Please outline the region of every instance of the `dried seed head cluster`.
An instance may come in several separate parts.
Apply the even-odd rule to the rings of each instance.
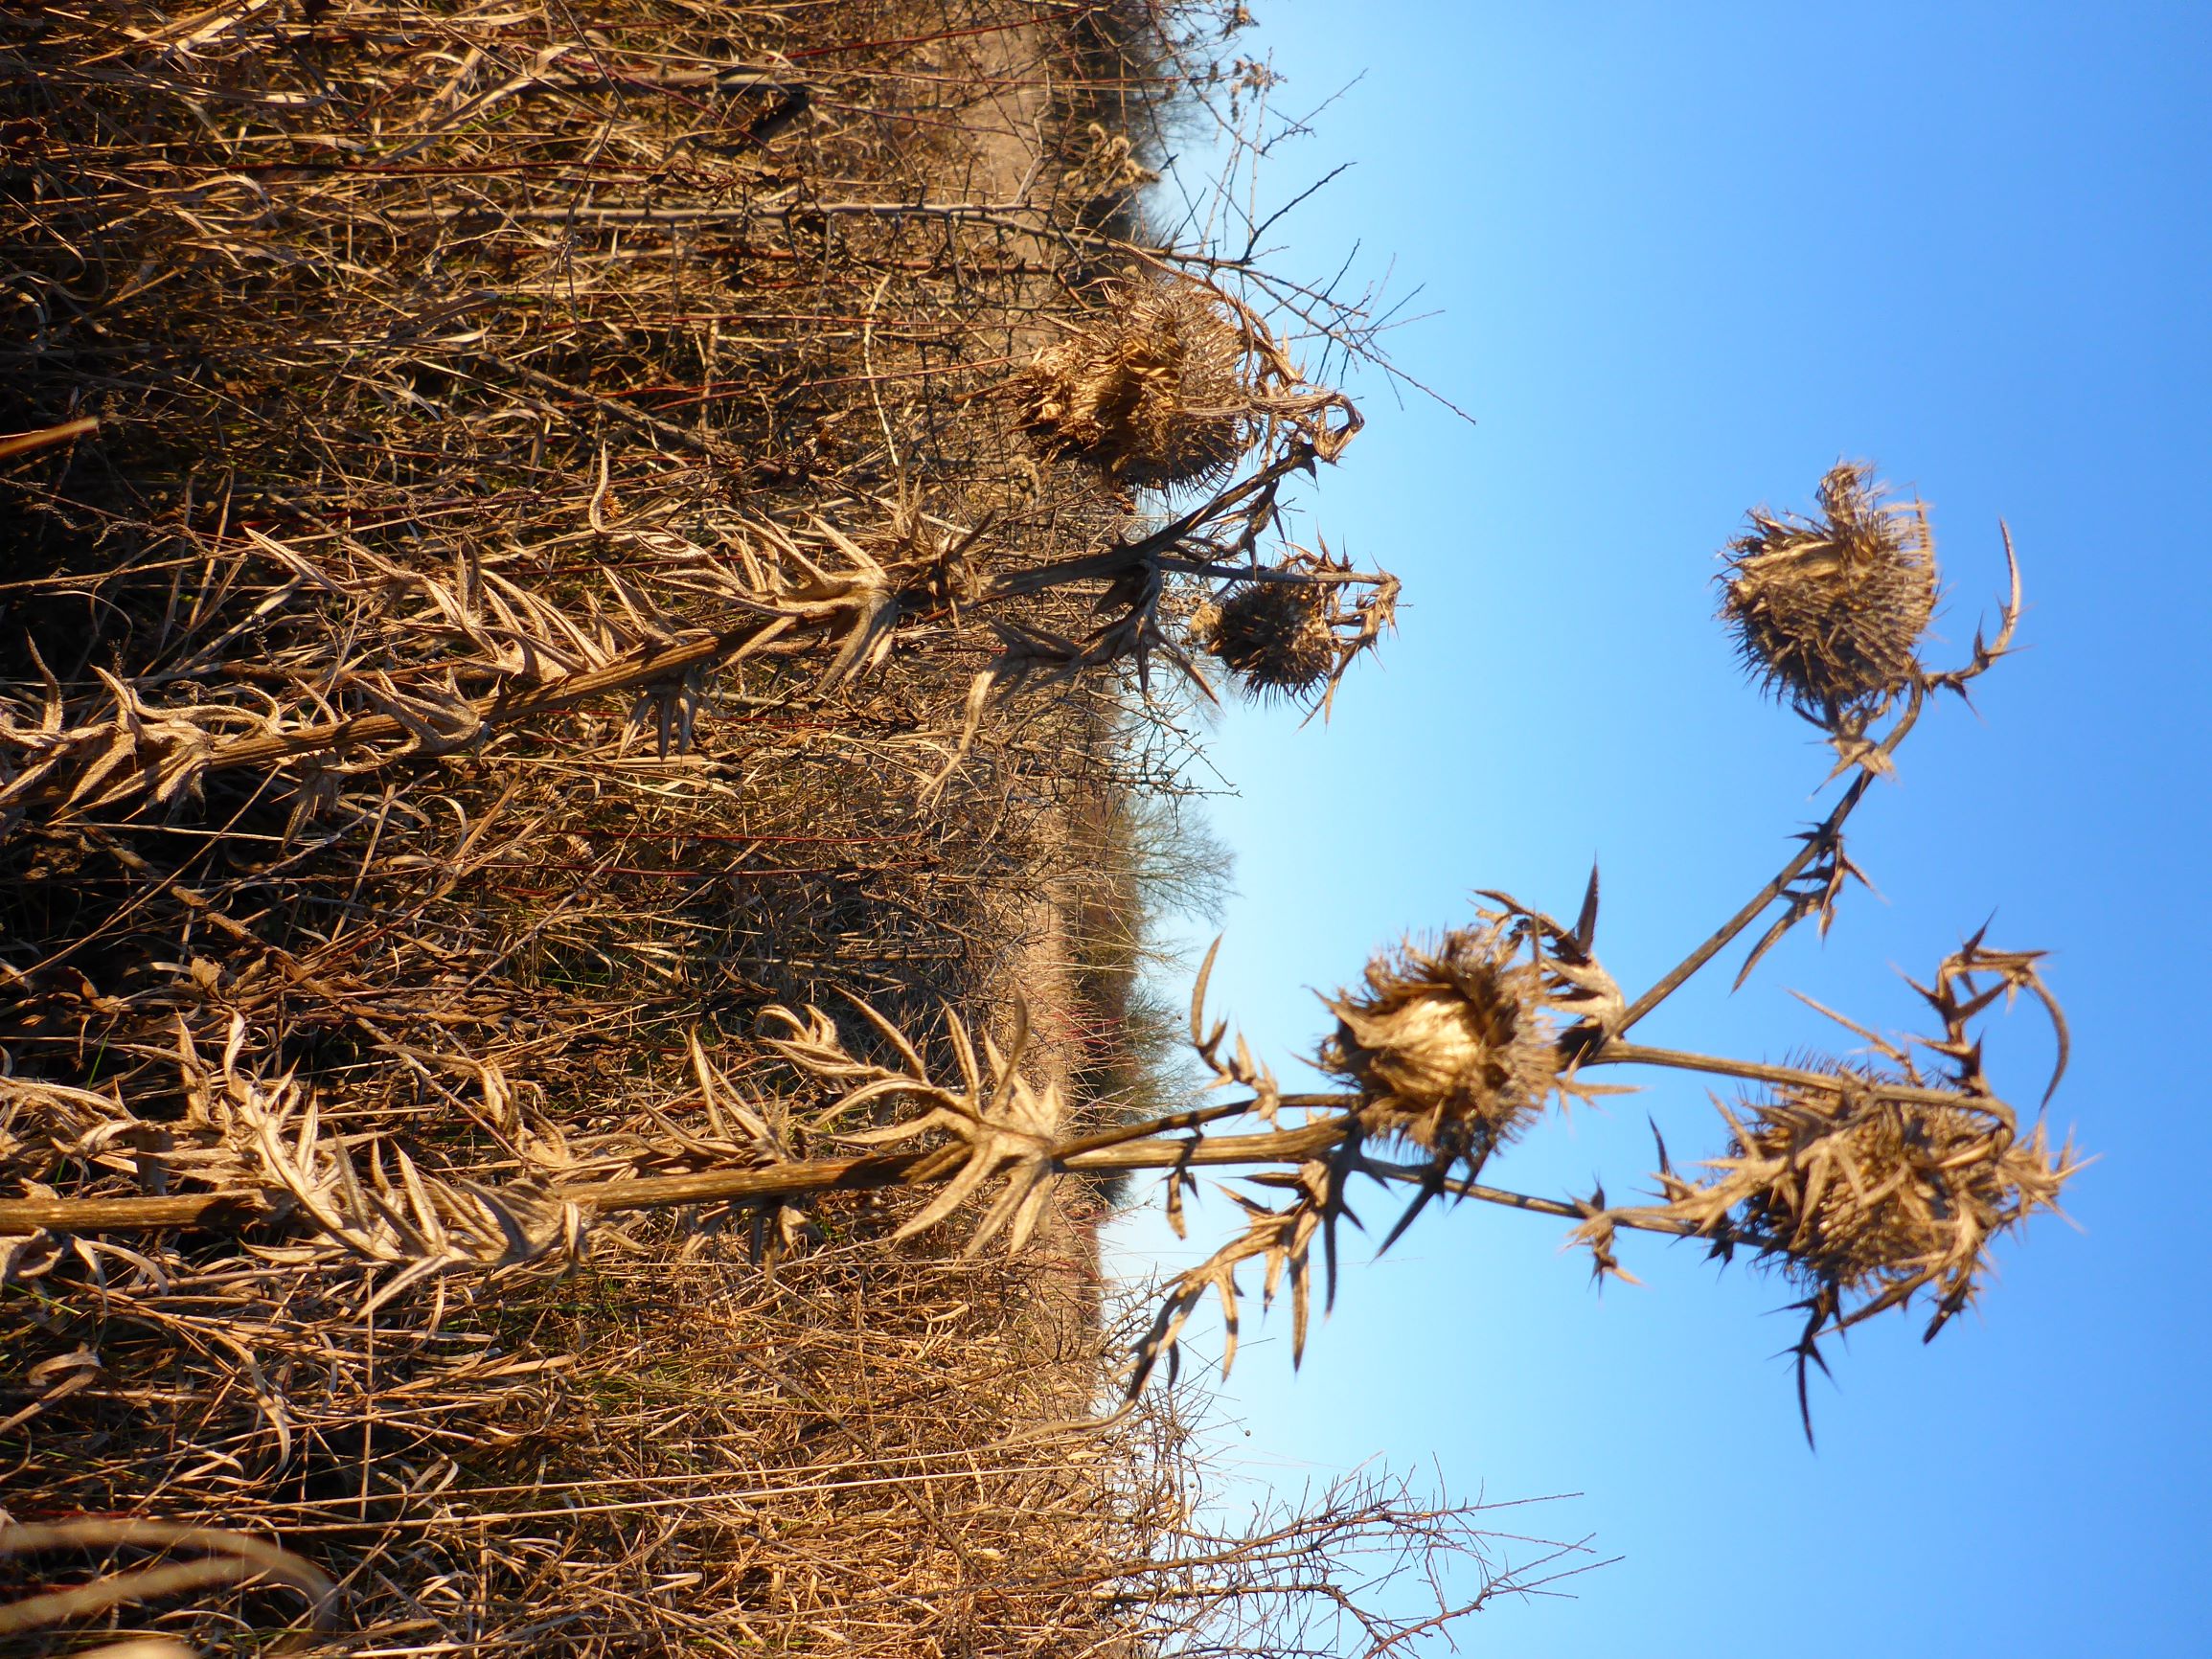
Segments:
[[[1513,930],[1495,924],[1449,931],[1433,949],[1411,941],[1377,956],[1364,971],[1365,989],[1324,1000],[1339,1023],[1318,1057],[1324,1068],[1353,1082],[1364,1096],[1363,1122],[1374,1132],[1397,1135],[1445,1158],[1485,1155],[1539,1116],[1560,1066],[1539,966],[1517,957]]]
[[[1822,516],[1815,520],[1754,510],[1747,530],[1726,549],[1722,615],[1735,628],[1745,663],[1767,689],[1808,712],[1830,718],[1904,689],[1920,671],[1916,648],[1931,618],[1939,588],[1931,535],[1923,503],[1890,501],[1865,463],[1845,463],[1829,471],[1817,490]]]
[[[1240,585],[1219,602],[1206,602],[1193,612],[1188,628],[1194,645],[1220,660],[1246,691],[1258,697],[1307,695],[1323,686],[1336,667],[1338,654],[1327,591],[1316,585],[1285,582],[1256,582]]]
[[[2079,1166],[2069,1148],[2053,1152],[2041,1124],[2022,1136],[2003,1107],[1988,1110],[1899,1098],[1900,1079],[1832,1064],[1838,1089],[1785,1086],[1726,1115],[1734,1136],[1726,1152],[1708,1164],[1712,1178],[1699,1183],[1662,1173],[1671,1213],[1715,1237],[1745,1236],[1771,1244],[1789,1276],[1810,1293],[1813,1308],[1844,1322],[1904,1302],[1924,1285],[1938,1287],[1938,1305],[1929,1332],[1973,1300],[1993,1239],[2039,1210],[2056,1210],[2063,1185]],[[1844,1296],[1868,1304],[1844,1315]]]
[[[1254,398],[1245,376],[1248,346],[1244,333],[1207,289],[1185,280],[1163,280],[1121,287],[1110,312],[1092,327],[1040,351],[1021,377],[1022,422],[1047,449],[1083,456],[1131,486],[1164,488],[1219,479],[1248,449],[1256,435]]]

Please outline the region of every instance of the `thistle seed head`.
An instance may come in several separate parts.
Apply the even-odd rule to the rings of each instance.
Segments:
[[[1891,501],[1866,463],[1845,463],[1831,470],[1818,486],[1819,519],[1755,510],[1724,554],[1722,617],[1734,629],[1745,666],[1772,693],[1827,722],[1906,688],[1921,671],[1916,649],[1932,615],[1939,584],[1925,505]]]
[[[1308,695],[1326,683],[1337,665],[1338,650],[1326,591],[1317,585],[1292,582],[1250,582],[1238,587],[1222,602],[1203,603],[1193,612],[1189,625],[1192,643],[1221,661],[1244,690],[1256,697]]]
[[[1318,1057],[1323,1067],[1356,1085],[1365,1099],[1361,1114],[1370,1131],[1402,1137],[1434,1154],[1481,1158],[1539,1117],[1560,1067],[1552,1023],[1546,1014],[1540,969],[1516,958],[1511,931],[1494,925],[1448,931],[1434,949],[1410,941],[1377,956],[1364,972],[1365,988],[1324,1000],[1339,1023]]]
[[[2039,1210],[2056,1210],[2064,1183],[2079,1166],[2069,1147],[2053,1153],[2041,1123],[2023,1136],[2007,1112],[1897,1098],[1900,1080],[1867,1068],[1829,1065],[1843,1088],[1785,1087],[1727,1114],[1734,1137],[1725,1154],[1707,1165],[1711,1177],[1699,1183],[1662,1174],[1674,1213],[1713,1235],[1733,1231],[1771,1244],[1787,1277],[1833,1307],[1846,1296],[1888,1305],[1926,1285],[1937,1287],[1939,1304],[1931,1330],[1971,1301],[1987,1267],[1990,1241]]]
[[[1086,330],[1040,350],[1021,377],[1021,423],[1049,451],[1077,454],[1131,486],[1164,488],[1218,480],[1249,448],[1257,435],[1253,393],[1244,374],[1248,352],[1244,333],[1204,287],[1185,280],[1164,280],[1122,287],[1109,313]]]

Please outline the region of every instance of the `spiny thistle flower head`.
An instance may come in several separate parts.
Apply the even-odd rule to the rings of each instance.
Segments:
[[[1245,691],[1258,697],[1309,695],[1326,683],[1337,665],[1338,651],[1327,592],[1318,585],[1296,582],[1249,582],[1239,585],[1220,601],[1204,602],[1192,613],[1188,628],[1193,644],[1220,660]]]
[[[1400,1136],[1435,1154],[1481,1157],[1539,1117],[1561,1066],[1539,966],[1517,957],[1511,929],[1493,924],[1448,931],[1434,947],[1409,940],[1373,959],[1364,973],[1364,988],[1323,999],[1339,1023],[1319,1053],[1321,1066],[1355,1084],[1365,1098],[1362,1115],[1373,1131]]]
[[[1722,617],[1735,630],[1745,665],[1767,690],[1828,721],[1904,689],[1920,673],[1917,647],[1932,616],[1938,591],[1937,570],[1924,504],[1892,501],[1865,463],[1845,463],[1832,469],[1818,486],[1819,518],[1754,510],[1746,530],[1724,552]]]
[[[1248,350],[1245,334],[1209,289],[1184,279],[1163,279],[1121,286],[1108,312],[1084,330],[1040,350],[1020,378],[1022,424],[1049,450],[1080,455],[1129,485],[1160,489],[1219,479],[1249,448],[1257,434],[1253,395],[1245,377]]]
[[[1924,1285],[1937,1288],[1938,1304],[1929,1333],[1973,1299],[1994,1239],[2040,1210],[2057,1210],[2063,1185],[2080,1166],[2069,1146],[2053,1152],[2041,1123],[2022,1135],[2006,1108],[1926,1101],[1900,1079],[1869,1068],[1830,1063],[1821,1068],[1837,1079],[1837,1088],[1786,1085],[1725,1114],[1733,1134],[1728,1149],[1706,1166],[1711,1177],[1695,1182],[1663,1172],[1670,1212],[1714,1237],[1741,1236],[1771,1250],[1783,1272],[1836,1317],[1846,1297],[1872,1304],[1849,1318],[1903,1302]]]

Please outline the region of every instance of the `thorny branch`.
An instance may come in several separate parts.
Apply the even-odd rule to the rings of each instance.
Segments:
[[[191,664],[131,682],[96,669],[96,692],[69,692],[33,652],[43,686],[34,702],[0,698],[0,831],[33,814],[58,819],[147,804],[173,809],[219,774],[308,764],[349,776],[482,747],[503,730],[606,694],[634,694],[657,715],[664,752],[673,729],[686,741],[709,670],[727,673],[754,656],[827,658],[813,693],[837,693],[901,652],[944,653],[995,639],[994,661],[974,677],[950,769],[965,755],[992,698],[1127,662],[1146,687],[1153,654],[1163,654],[1209,698],[1213,691],[1178,635],[1174,602],[1194,586],[1306,607],[1324,648],[1313,667],[1279,668],[1266,649],[1227,658],[1232,671],[1266,690],[1286,690],[1325,710],[1351,663],[1377,644],[1392,618],[1397,580],[1291,548],[1272,566],[1259,561],[1259,543],[1277,527],[1284,483],[1341,455],[1360,421],[1340,395],[1307,389],[1260,319],[1222,293],[1194,286],[1211,326],[1229,331],[1229,351],[1244,368],[1263,463],[1132,541],[991,577],[982,571],[993,526],[950,527],[902,497],[865,539],[819,517],[802,531],[757,519],[725,519],[713,541],[691,540],[666,524],[616,529],[604,518],[605,459],[584,511],[599,541],[650,556],[653,586],[607,572],[610,607],[593,603],[586,618],[489,568],[448,583],[370,556],[367,580],[335,572],[266,532],[247,530],[248,550],[290,575],[289,592],[321,590],[349,603],[353,617],[323,647],[272,666],[268,681],[319,703],[368,703],[369,712],[308,721],[261,685],[242,697],[164,704],[161,684],[192,673]],[[1098,583],[1105,621],[1081,641],[993,612],[1061,588]],[[393,599],[424,601],[428,610],[397,614]],[[375,659],[412,658],[400,679]],[[548,376],[515,368],[533,385]]]

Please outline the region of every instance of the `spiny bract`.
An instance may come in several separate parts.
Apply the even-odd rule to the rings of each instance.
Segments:
[[[1161,489],[1219,479],[1250,446],[1256,435],[1252,391],[1244,379],[1248,342],[1216,298],[1197,284],[1176,279],[1123,285],[1110,311],[1090,327],[1039,351],[1021,377],[1023,425],[1050,451],[1078,454],[1131,486]]]
[[[1819,519],[1752,511],[1747,531],[1728,545],[1722,615],[1735,628],[1745,666],[1772,692],[1810,714],[1830,720],[1906,688],[1921,671],[1916,649],[1932,615],[1939,588],[1931,534],[1923,503],[1890,501],[1866,463],[1844,463],[1831,470],[1818,486]]]
[[[1516,958],[1514,934],[1501,926],[1448,931],[1433,949],[1409,940],[1375,958],[1364,971],[1365,989],[1324,999],[1339,1024],[1319,1054],[1322,1066],[1353,1082],[1366,1099],[1363,1113],[1371,1131],[1400,1136],[1435,1154],[1480,1158],[1539,1117],[1561,1066],[1539,966]]]

